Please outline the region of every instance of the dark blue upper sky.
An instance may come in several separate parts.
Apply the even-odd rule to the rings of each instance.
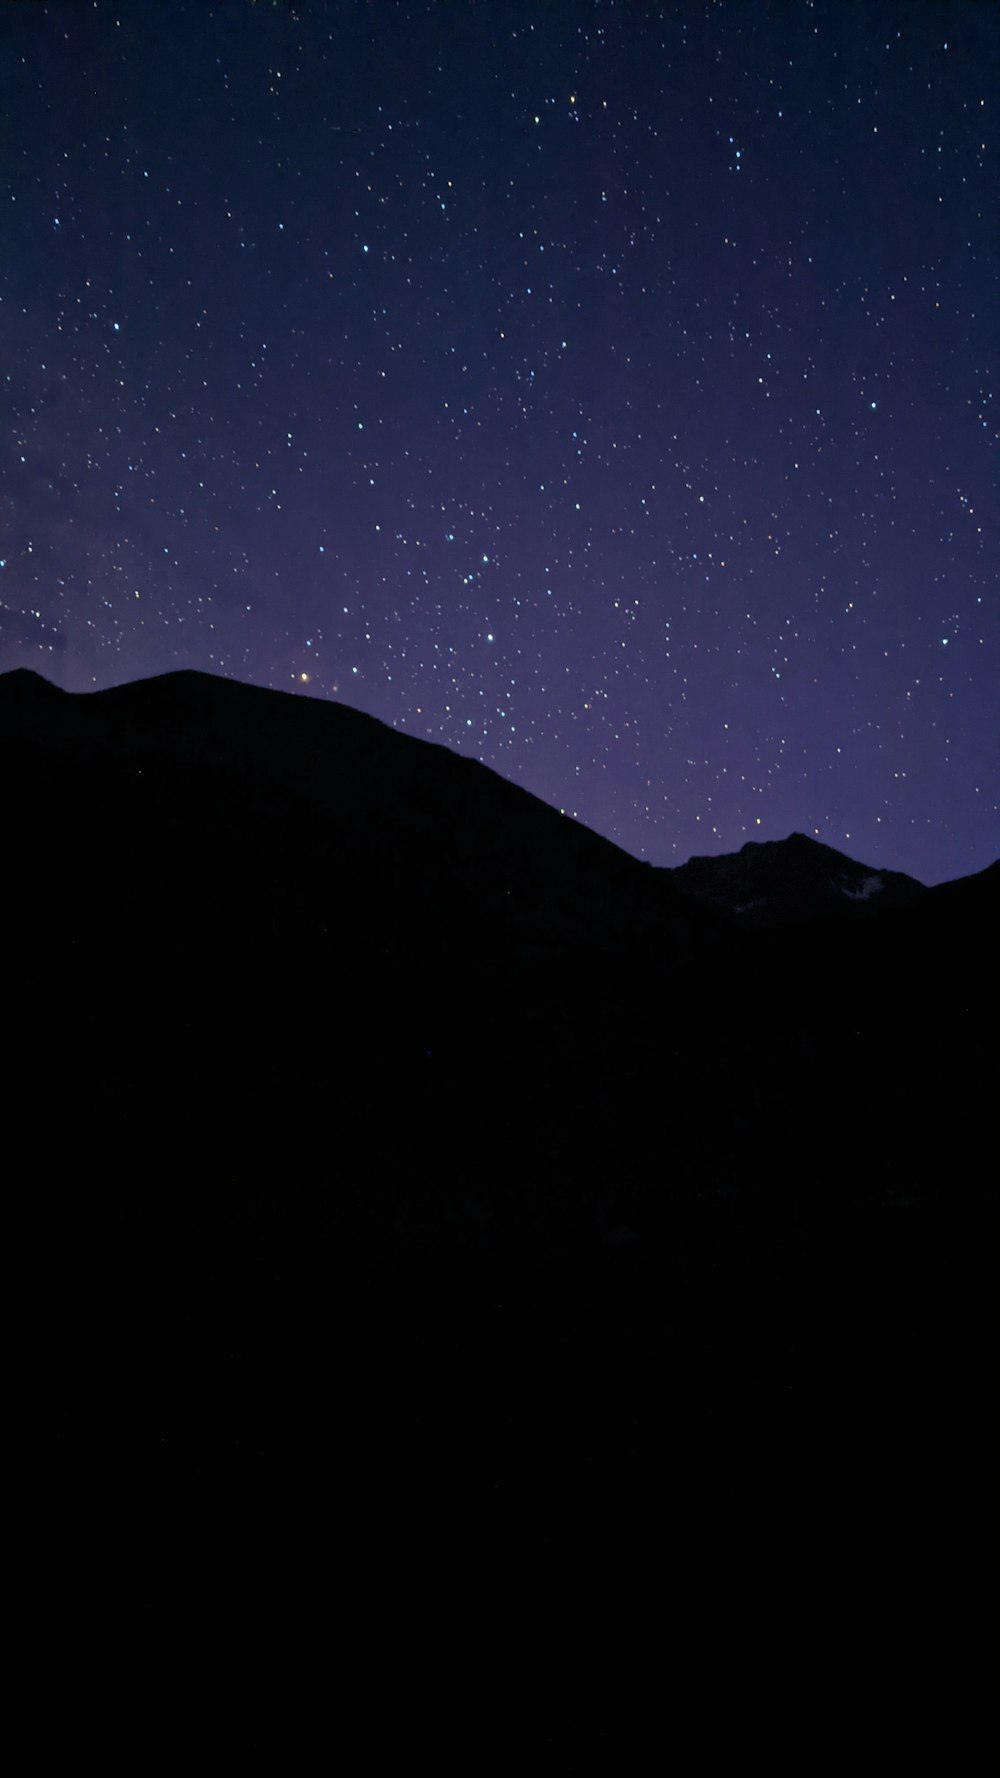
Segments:
[[[842,0],[643,4],[238,0],[0,0],[0,669],[27,664],[75,690],[190,666],[356,705],[399,727],[472,754],[641,855],[666,864],[800,829],[872,863],[935,881],[983,867],[1000,852],[1000,631],[993,374],[997,365],[999,8],[972,0]]]

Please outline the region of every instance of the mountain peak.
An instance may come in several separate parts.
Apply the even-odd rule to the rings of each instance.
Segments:
[[[44,697],[57,698],[65,695],[60,688],[32,669],[23,667],[19,667],[0,674],[0,696],[7,698]]]
[[[924,892],[923,886],[906,874],[876,869],[796,830],[782,841],[746,841],[739,852],[712,857],[695,857],[672,873],[682,890],[757,925],[800,920],[862,904],[884,906],[901,904]]]
[[[782,855],[787,857],[797,854],[801,856],[824,854],[840,857],[844,855],[814,838],[796,830],[783,839],[775,840],[747,840],[741,848],[739,856],[747,854],[770,854],[776,856]]]

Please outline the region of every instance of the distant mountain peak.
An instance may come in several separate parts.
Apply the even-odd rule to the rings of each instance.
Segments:
[[[900,905],[925,892],[924,886],[905,874],[875,869],[797,830],[781,841],[746,841],[738,853],[695,857],[672,873],[681,889],[739,917],[745,923],[764,925],[800,920],[861,904]]]
[[[811,847],[820,843],[798,830],[794,830],[785,838],[774,840],[759,840],[751,839],[745,842],[741,850],[745,851],[753,849],[766,848],[777,848],[786,849],[798,845],[805,845]]]
[[[731,854],[722,856],[742,856],[746,854],[769,854],[775,856],[790,856],[797,853],[803,856],[824,854],[828,856],[841,857],[847,856],[813,837],[796,830],[783,839],[773,840],[747,840],[741,848],[739,854]]]

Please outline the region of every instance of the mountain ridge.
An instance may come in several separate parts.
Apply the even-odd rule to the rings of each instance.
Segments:
[[[28,1221],[24,1369],[37,1400],[53,1523],[75,1489],[83,1526],[136,1500],[137,1550],[187,1503],[202,1538],[215,1539],[206,1496],[239,1528],[241,1561],[257,1547],[262,1517],[370,1547],[476,1548],[493,1525],[544,1574],[556,1534],[590,1593],[595,1561],[620,1578],[623,1534],[645,1597],[650,1551],[666,1544],[686,1567],[685,1595],[716,1636],[719,1598],[760,1559],[747,1598],[802,1586],[804,1551],[827,1550],[831,1575],[849,1554],[861,1589],[888,1569],[928,1600],[926,1526],[949,1520],[940,1555],[952,1571],[957,1524],[972,1573],[985,1516],[970,1500],[993,1398],[994,1111],[997,869],[874,914],[870,902],[760,927],[633,858],[476,763],[345,708],[190,674],[81,696],[0,680],[5,856],[0,891],[4,951],[0,1025],[8,1200]],[[848,867],[799,839],[744,853],[742,868],[799,861],[823,881]]]
[[[865,864],[801,832],[795,832],[779,841],[747,841],[737,853],[695,857],[673,870],[675,879],[686,892],[757,926],[810,918],[845,910],[845,905],[884,908],[904,906],[928,892],[926,886],[910,875]]]
[[[342,724],[356,723],[355,735],[387,737],[446,756],[460,770],[481,772],[517,796],[523,796],[590,836],[596,843],[637,864],[646,864],[615,842],[548,803],[544,798],[504,777],[501,772],[442,743],[415,736],[340,700],[314,698],[292,691],[276,690],[197,669],[181,668],[97,690],[67,692],[32,668],[16,668],[0,675],[0,717],[4,705],[53,709],[58,700],[65,700],[67,710],[93,702],[104,711],[142,709],[147,730],[154,726],[155,705],[180,692],[180,709],[189,720],[196,710],[195,698],[208,710],[220,687],[227,698],[235,694],[249,711],[248,693],[259,711],[275,708],[276,699],[292,722],[291,710],[335,711]],[[871,899],[860,890],[851,891],[851,882],[880,878],[879,900],[881,906],[894,905],[926,886],[904,872],[867,865],[797,829],[781,840],[747,840],[736,853],[696,854],[679,866],[647,866],[681,887],[687,895],[733,913],[761,896],[766,895],[766,880],[773,875],[807,876],[814,899],[799,914],[820,911],[834,900],[833,872],[838,871],[843,879],[834,886],[843,899]],[[826,862],[827,893],[815,902],[815,891],[821,876],[820,859]],[[257,771],[265,764],[262,748],[250,750]],[[225,729],[217,719],[208,738],[219,742]],[[769,909],[766,918],[786,917],[780,908]]]

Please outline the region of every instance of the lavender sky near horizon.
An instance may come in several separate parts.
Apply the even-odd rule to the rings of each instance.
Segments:
[[[802,830],[863,860],[934,882],[982,868],[1000,853],[1000,636],[994,383],[1000,310],[997,129],[1000,9],[976,0],[787,0],[787,4],[381,3],[262,0],[0,0],[0,671],[26,665],[77,692],[188,666],[347,704],[475,757],[657,865]]]

